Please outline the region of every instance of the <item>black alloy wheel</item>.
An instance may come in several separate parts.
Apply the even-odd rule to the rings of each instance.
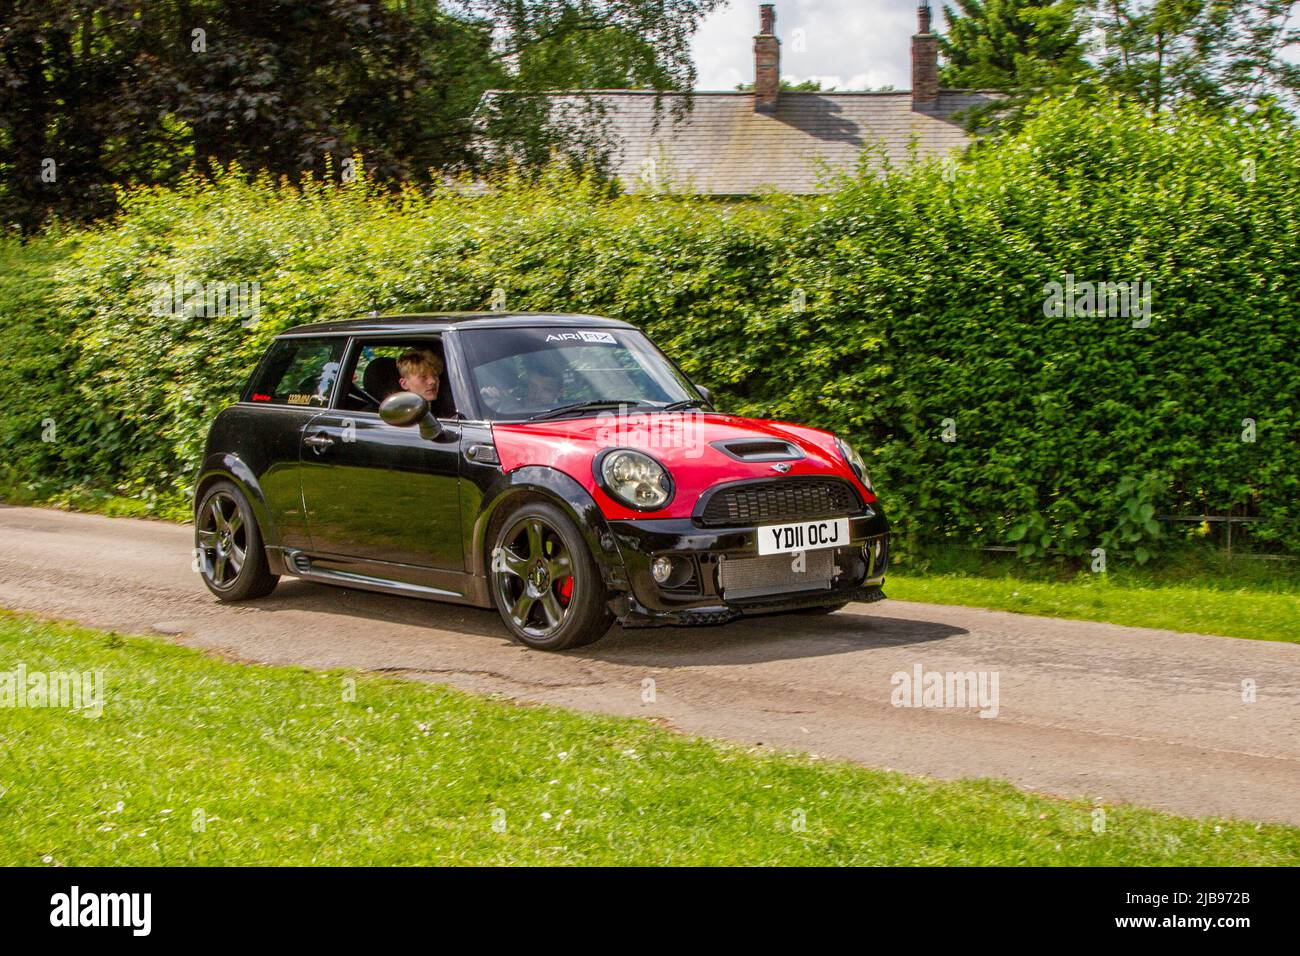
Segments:
[[[577,527],[558,507],[547,502],[530,501],[515,509],[500,526],[492,551],[491,576],[493,597],[504,623],[518,641],[536,649],[555,650],[592,643],[603,635],[614,619],[605,605],[608,597],[600,574]]]
[[[195,525],[195,556],[197,568],[210,591],[223,601],[237,601],[266,595],[277,585],[278,577],[270,572],[257,525],[246,499],[234,484],[222,481],[208,490],[197,509]]]

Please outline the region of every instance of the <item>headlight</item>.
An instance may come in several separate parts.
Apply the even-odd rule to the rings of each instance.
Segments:
[[[619,501],[637,510],[655,510],[663,507],[671,498],[673,489],[670,475],[662,465],[650,456],[640,452],[624,449],[618,449],[607,453],[598,461],[598,476],[606,492]]]
[[[866,464],[864,460],[851,445],[837,437],[835,441],[837,447],[858,478],[866,488],[874,493],[874,489],[868,474]]]

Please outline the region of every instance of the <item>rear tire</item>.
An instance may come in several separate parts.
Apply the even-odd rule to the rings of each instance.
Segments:
[[[491,541],[489,577],[493,602],[513,639],[538,650],[559,650],[583,646],[599,640],[614,622],[614,614],[607,609],[608,595],[600,572],[577,526],[561,508],[547,501],[529,500],[512,509],[496,527]]]
[[[248,500],[234,483],[221,481],[211,486],[201,500],[195,514],[195,554],[204,583],[217,598],[226,603],[259,598],[272,592],[280,577],[271,573],[258,527]]]

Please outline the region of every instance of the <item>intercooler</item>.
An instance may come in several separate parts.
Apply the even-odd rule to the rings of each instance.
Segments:
[[[804,552],[801,557],[794,554],[781,554],[750,558],[734,559],[723,557],[719,570],[719,583],[724,599],[735,600],[799,591],[829,588],[835,574],[834,549],[824,548]]]

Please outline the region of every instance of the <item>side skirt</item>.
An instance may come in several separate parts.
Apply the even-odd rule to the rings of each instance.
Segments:
[[[310,581],[395,595],[488,608],[492,607],[487,578],[461,572],[442,571],[405,565],[357,561],[336,556],[313,555],[301,550],[267,548],[274,571]]]

